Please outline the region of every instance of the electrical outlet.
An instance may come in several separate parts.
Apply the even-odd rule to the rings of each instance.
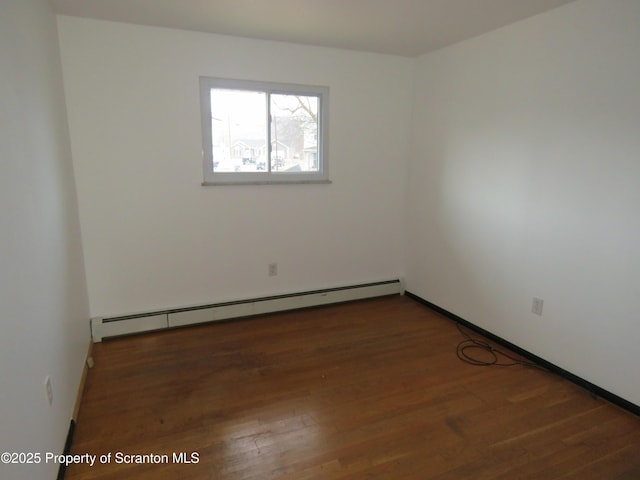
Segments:
[[[268,266],[268,275],[271,276],[277,276],[278,272],[278,267],[277,263],[270,263]]]
[[[46,394],[49,405],[52,405],[53,401],[53,394],[51,380],[49,376],[48,375],[45,379],[45,386]]]
[[[532,310],[531,308],[532,313],[536,314],[536,315],[540,316],[542,315],[543,307],[543,303],[544,303],[543,299],[538,298],[534,296],[532,303]]]

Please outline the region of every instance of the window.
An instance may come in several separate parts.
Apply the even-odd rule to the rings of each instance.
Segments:
[[[328,183],[327,136],[329,90],[325,87],[319,87],[201,77],[200,81],[203,139],[203,185],[266,183]]]

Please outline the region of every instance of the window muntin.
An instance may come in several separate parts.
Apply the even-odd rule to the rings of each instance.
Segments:
[[[328,88],[232,80],[203,77],[200,79],[203,131],[203,166],[204,184],[283,183],[328,183],[327,139]]]

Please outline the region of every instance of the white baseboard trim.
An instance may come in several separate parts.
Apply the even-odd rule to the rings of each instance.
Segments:
[[[404,285],[400,279],[386,281],[287,294],[267,297],[172,309],[112,317],[95,317],[90,320],[92,337],[93,342],[99,342],[107,338],[210,322],[303,308],[339,303],[356,300],[404,293]]]

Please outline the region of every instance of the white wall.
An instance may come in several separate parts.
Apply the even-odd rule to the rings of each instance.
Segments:
[[[405,58],[342,51],[60,16],[58,20],[85,255],[91,315],[109,315],[394,278],[403,272],[405,181],[409,146],[413,61]],[[201,137],[198,77],[202,75],[330,86],[331,91],[329,159],[332,185],[201,187]],[[273,261],[279,264],[278,277],[267,277],[267,265]]]
[[[636,0],[583,0],[418,59],[413,153],[409,179],[407,287],[410,291],[636,404],[640,404],[640,382],[638,378],[640,324],[637,301],[640,296],[640,54],[640,3]],[[543,317],[530,314],[533,296],[545,299]]]
[[[45,452],[62,453],[89,340],[87,299],[68,133],[55,19],[47,0],[1,1],[0,6],[0,240],[0,317],[2,324],[0,339],[0,452]],[[16,479],[55,478],[58,465],[42,463],[38,465],[0,465],[0,478]],[[46,375],[51,376],[54,399],[51,407],[46,400],[44,382]]]

